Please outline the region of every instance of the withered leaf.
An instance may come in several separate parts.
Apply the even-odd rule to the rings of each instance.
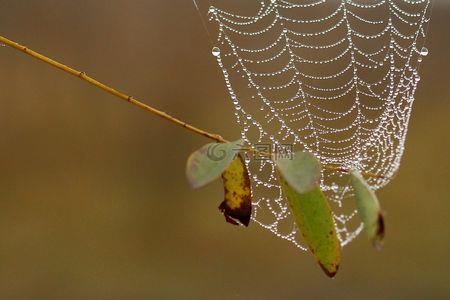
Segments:
[[[251,193],[251,184],[247,168],[241,155],[238,154],[228,167],[222,174],[222,178],[224,187],[224,201],[220,204],[219,209],[225,216],[226,221],[234,225],[239,225],[239,223],[245,226],[249,225],[252,210]]]

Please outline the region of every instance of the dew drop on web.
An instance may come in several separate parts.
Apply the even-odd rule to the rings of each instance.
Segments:
[[[213,47],[212,50],[212,55],[215,57],[219,57],[221,53],[221,52],[220,48],[216,47]]]
[[[421,51],[420,52],[421,55],[423,56],[427,56],[429,52],[427,48],[426,47],[422,47]]]

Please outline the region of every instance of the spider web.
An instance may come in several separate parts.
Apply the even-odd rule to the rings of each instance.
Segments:
[[[315,154],[323,164],[377,174],[367,179],[374,191],[384,186],[392,179],[399,167],[402,155],[415,92],[419,81],[418,68],[423,56],[429,53],[423,46],[431,7],[429,0],[328,1],[322,0],[305,0],[225,1],[216,0],[209,9],[209,18],[217,24],[218,38],[213,53],[223,74],[228,92],[234,105],[237,121],[242,129],[242,137],[250,147],[285,147],[290,144],[296,150],[304,150]],[[253,220],[276,235],[305,250],[301,237],[291,216],[275,175],[275,167],[272,161],[247,157],[246,162],[254,182]],[[325,169],[323,173],[321,186],[330,199],[339,240],[343,247],[359,234],[363,226],[357,216],[348,179],[342,172]]]

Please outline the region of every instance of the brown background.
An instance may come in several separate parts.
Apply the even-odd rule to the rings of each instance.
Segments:
[[[189,153],[207,141],[184,131],[9,48],[0,47],[0,299],[373,299],[442,299],[450,297],[450,189],[449,131],[450,97],[448,50],[450,46],[449,23],[450,7],[445,0],[436,0],[427,46],[431,50],[421,69],[422,79],[417,94],[403,163],[398,177],[379,194],[387,213],[388,237],[384,251],[376,254],[362,236],[345,249],[341,272],[335,280],[326,279],[311,257],[254,225],[247,230],[227,225],[216,209],[223,195],[219,183],[191,192],[184,178],[184,163]],[[78,68],[149,103],[197,125],[231,138],[239,134],[221,76],[211,55],[209,42],[190,0],[1,0],[0,5],[0,33]]]

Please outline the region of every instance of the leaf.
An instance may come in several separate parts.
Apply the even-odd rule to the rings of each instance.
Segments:
[[[321,168],[320,163],[315,156],[307,152],[294,152],[292,158],[278,158],[276,162],[278,169],[289,185],[299,193],[306,193],[312,191],[318,187],[321,175]]]
[[[330,277],[334,277],[339,269],[340,261],[340,245],[337,236],[330,207],[326,197],[319,186],[310,192],[301,194],[295,191],[281,175],[280,180],[284,196],[286,197],[298,228],[302,234],[310,250],[316,258],[323,271]]]
[[[377,196],[358,171],[352,171],[350,176],[351,178],[351,183],[355,192],[355,196],[358,212],[364,224],[365,231],[369,238],[377,249],[381,249],[385,233],[384,219]]]
[[[224,215],[227,222],[236,225],[242,224],[248,227],[250,220],[252,208],[251,193],[251,184],[247,168],[242,157],[238,154],[225,171],[223,172],[222,177],[224,188],[224,200],[219,207],[219,209]]]
[[[226,143],[211,143],[204,146],[190,155],[187,162],[186,173],[190,185],[194,188],[199,188],[217,179],[229,165],[233,160],[241,147],[242,140],[238,140],[238,141]]]

